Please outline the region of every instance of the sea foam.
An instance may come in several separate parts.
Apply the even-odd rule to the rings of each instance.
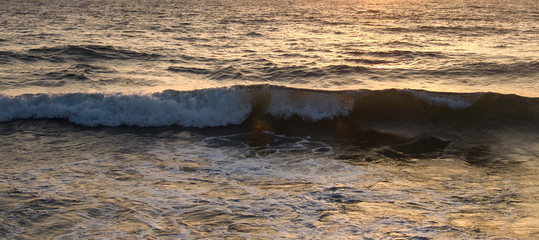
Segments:
[[[453,114],[471,107],[482,109],[482,115],[469,117],[488,117],[484,114],[500,114],[504,112],[511,115],[514,109],[522,109],[520,115],[527,116],[534,113],[529,111],[528,107],[530,99],[495,94],[475,93],[438,93],[416,90],[401,90],[393,89],[377,91],[364,90],[334,91],[299,89],[267,85],[254,85],[250,86],[238,86],[188,91],[167,90],[162,92],[133,94],[119,93],[90,93],[42,94],[12,96],[0,95],[0,123],[17,119],[64,119],[70,122],[86,126],[129,126],[148,127],[153,126],[214,127],[241,124],[250,118],[284,119],[298,117],[304,121],[316,122],[322,120],[329,120],[339,117],[347,117],[353,121],[421,121],[425,119],[444,119],[452,116],[463,117],[468,116]],[[479,112],[469,111],[465,114],[478,114]],[[483,105],[476,105],[480,99]]]
[[[188,92],[165,91],[161,93],[149,94],[123,94],[119,93],[109,94],[96,93],[92,94],[78,93],[58,95],[43,94],[18,96],[14,97],[0,96],[0,106],[3,111],[0,114],[0,121],[9,121],[15,119],[66,119],[71,122],[87,126],[118,126],[122,125],[143,127],[152,126],[158,126],[179,125],[187,127],[210,127],[241,123],[250,112],[250,106],[243,93],[233,89],[211,89],[211,90]]]
[[[324,119],[330,119],[337,116],[347,115],[353,109],[353,102],[351,98],[347,98],[348,94],[343,92],[339,94],[334,92],[299,91],[295,89],[283,88],[276,88],[271,91],[271,104],[268,110],[272,115],[287,118],[297,115],[304,119],[316,121]]]

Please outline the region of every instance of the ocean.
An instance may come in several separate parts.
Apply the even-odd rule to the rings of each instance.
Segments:
[[[0,5],[0,239],[470,239],[539,239],[539,8],[536,0],[472,0],[468,1],[408,0],[80,0],[1,0]]]

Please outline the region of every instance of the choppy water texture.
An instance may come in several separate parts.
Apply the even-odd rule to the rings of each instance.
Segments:
[[[538,7],[536,1],[399,1],[327,1],[130,1],[31,1],[5,0],[0,2],[0,238],[13,239],[468,239],[539,239],[539,82]]]

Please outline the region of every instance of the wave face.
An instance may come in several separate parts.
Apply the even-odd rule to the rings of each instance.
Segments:
[[[253,120],[276,121],[325,122],[348,120],[357,123],[399,123],[450,122],[461,121],[471,123],[486,121],[493,123],[515,123],[526,120],[531,122],[539,120],[537,108],[538,99],[492,93],[439,93],[415,90],[389,90],[373,91],[369,90],[335,91],[308,90],[266,85],[252,85],[189,91],[178,91],[170,90],[149,94],[120,94],[88,93],[23,95],[19,96],[0,96],[0,121],[4,122],[19,119],[62,119],[85,126],[130,126],[147,127],[166,126],[199,127],[197,128],[237,125]]]
[[[81,93],[54,95],[41,94],[12,97],[1,97],[0,104],[4,110],[0,117],[1,122],[20,118],[25,119],[31,118],[38,119],[65,119],[71,122],[87,126],[118,126],[122,125],[135,126],[161,126],[178,125],[188,127],[196,127],[219,126],[230,124],[238,124],[249,114],[249,104],[245,102],[242,92],[235,89],[213,89],[204,91],[184,92],[166,91],[159,93],[145,95],[103,94],[87,94]]]

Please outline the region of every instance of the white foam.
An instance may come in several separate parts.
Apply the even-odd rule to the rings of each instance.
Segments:
[[[151,126],[166,126],[177,125],[187,127],[212,127],[241,124],[251,112],[253,101],[260,94],[260,90],[268,94],[270,103],[267,109],[268,114],[286,119],[297,115],[305,120],[315,121],[348,115],[354,107],[354,103],[361,92],[331,92],[303,90],[277,87],[265,88],[247,88],[241,87],[217,88],[182,92],[170,90],[151,94],[99,93],[42,94],[14,96],[0,95],[0,122],[10,121],[16,119],[65,119],[71,122],[87,126],[118,126],[122,125],[146,127]],[[417,98],[434,105],[445,106],[454,109],[462,109],[470,107],[482,94],[453,94],[434,93],[416,90],[403,90],[412,94]]]
[[[482,94],[472,94],[469,96],[473,96],[473,99],[466,99],[464,94],[458,95],[439,94],[431,92],[420,91],[410,90],[405,91],[412,93],[416,98],[421,99],[433,105],[442,106],[448,107],[455,110],[464,109],[470,107]]]
[[[16,119],[46,119],[55,118],[66,119],[74,123],[89,126],[117,126],[121,125],[136,126],[158,126],[179,125],[187,127],[210,127],[241,123],[251,111],[250,106],[243,91],[236,89],[219,88],[200,91],[186,92],[166,91],[162,93],[150,94],[103,94],[99,93],[93,94],[82,93],[53,95],[49,94],[29,95],[12,97],[0,95],[0,121],[8,121]]]
[[[296,91],[289,89],[274,89],[271,93],[271,105],[267,111],[273,115],[287,118],[297,114],[304,119],[312,120],[316,121],[324,119],[330,119],[338,116],[347,115],[353,107],[353,101],[346,97],[344,93],[340,94],[333,92],[322,92]]]

